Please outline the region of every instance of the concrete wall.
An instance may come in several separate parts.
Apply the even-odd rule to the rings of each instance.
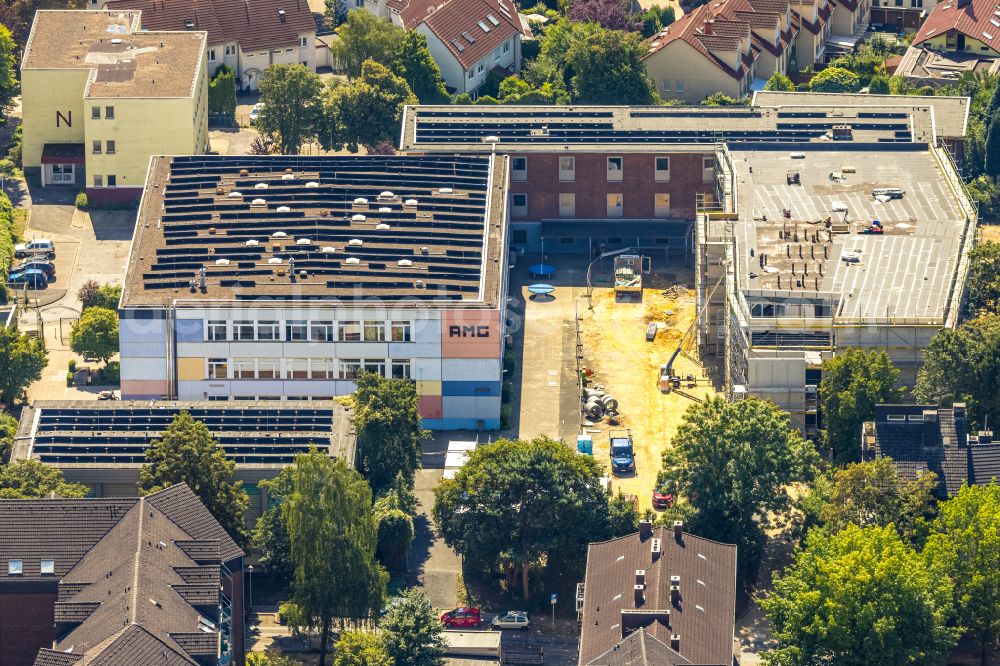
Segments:
[[[83,143],[85,136],[85,111],[83,93],[90,71],[78,70],[22,70],[22,91],[23,165],[27,168],[40,167],[43,147],[46,143]]]

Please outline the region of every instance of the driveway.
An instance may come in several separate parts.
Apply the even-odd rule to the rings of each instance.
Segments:
[[[439,609],[451,609],[458,605],[457,583],[462,570],[461,558],[444,542],[433,523],[432,514],[434,502],[433,490],[443,477],[444,457],[448,440],[456,438],[454,433],[444,433],[425,443],[423,450],[423,468],[416,472],[414,483],[414,492],[418,505],[418,513],[414,520],[415,536],[410,559],[411,567],[410,582],[423,588],[427,594],[433,607]]]

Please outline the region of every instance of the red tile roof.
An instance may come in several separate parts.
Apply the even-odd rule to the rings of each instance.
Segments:
[[[185,31],[190,21],[194,30],[207,30],[209,46],[236,41],[244,51],[298,45],[299,34],[315,32],[315,21],[306,0],[108,0],[106,10],[140,10],[142,27],[148,30]],[[278,13],[283,10],[284,16]]]
[[[444,44],[463,68],[469,69],[495,49],[517,34],[531,36],[518,17],[516,6],[511,0],[406,0],[389,0],[390,6],[400,12],[404,28],[413,29],[423,23]]]
[[[984,43],[995,51],[1000,52],[1000,8],[995,0],[968,0],[964,2],[957,0],[946,0],[938,3],[919,30],[913,43],[918,44],[952,30],[956,31]]]

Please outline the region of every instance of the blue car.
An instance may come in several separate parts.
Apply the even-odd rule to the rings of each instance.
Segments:
[[[10,273],[8,280],[9,284],[18,287],[26,285],[31,289],[41,289],[46,287],[48,283],[48,278],[44,271],[34,268],[26,268],[28,269],[17,270]]]

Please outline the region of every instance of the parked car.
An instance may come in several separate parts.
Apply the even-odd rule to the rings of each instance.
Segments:
[[[115,392],[110,390],[99,391],[97,399],[100,401],[109,400],[117,400],[119,399]]]
[[[25,285],[32,289],[43,289],[48,283],[48,278],[44,272],[38,269],[32,268],[13,271],[9,274],[8,282],[13,286],[21,287]]]
[[[46,255],[50,258],[55,258],[55,249],[54,244],[51,240],[45,239],[36,239],[23,243],[15,245],[15,258],[21,258],[33,255]]]
[[[249,115],[249,123],[251,126],[255,125],[260,112],[263,108],[263,103],[255,103],[251,109]]]
[[[652,505],[654,509],[663,510],[670,508],[674,501],[674,495],[668,488],[658,488],[653,490],[652,499]]]
[[[50,280],[55,278],[56,273],[55,264],[41,255],[35,255],[27,258],[18,265],[17,270],[32,268],[41,270],[48,276]]]
[[[492,621],[493,628],[498,629],[510,629],[527,630],[530,626],[530,620],[527,612],[523,611],[507,611],[506,613],[496,616]]]
[[[478,608],[461,607],[444,613],[440,616],[440,620],[447,628],[458,627],[477,627],[483,624],[482,616]]]

